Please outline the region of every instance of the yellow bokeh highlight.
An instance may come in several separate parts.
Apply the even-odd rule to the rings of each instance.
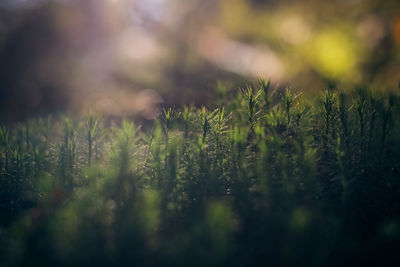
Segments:
[[[333,30],[328,30],[316,35],[307,47],[307,56],[315,70],[326,77],[333,78],[347,79],[356,76],[358,64],[360,60],[360,51],[358,51],[356,42],[350,36],[344,32]]]

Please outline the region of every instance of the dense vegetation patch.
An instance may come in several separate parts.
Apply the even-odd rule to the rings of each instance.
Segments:
[[[271,90],[269,84],[260,78],[258,86],[249,86],[231,96],[224,96],[215,110],[187,106],[180,109],[168,108],[144,131],[130,119],[115,123],[92,112],[82,119],[62,118],[36,118],[21,124],[0,127],[0,266],[30,265],[37,266],[141,265],[146,266],[247,266],[252,265],[291,266],[331,266],[357,264],[379,265],[400,262],[396,247],[400,240],[400,108],[398,95],[373,93],[363,88],[347,93],[332,89],[321,92],[316,101],[307,101],[301,94],[291,90],[281,91]]]

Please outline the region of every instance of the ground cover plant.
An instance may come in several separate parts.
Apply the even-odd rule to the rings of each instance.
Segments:
[[[269,83],[260,78],[258,83],[226,95],[224,88],[218,88],[221,96],[215,109],[200,107],[164,108],[162,114],[143,129],[131,119],[112,121],[92,112],[80,118],[62,116],[32,119],[24,123],[0,126],[0,258],[1,266],[226,266],[313,266],[364,265],[385,266],[400,263],[397,247],[400,243],[400,139],[400,107],[398,94],[372,92],[362,88],[349,92],[332,89],[324,90],[313,100],[308,100],[295,90],[272,90]]]

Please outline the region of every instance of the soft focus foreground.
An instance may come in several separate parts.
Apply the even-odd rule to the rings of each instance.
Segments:
[[[351,88],[355,85],[366,84],[372,89],[397,88],[400,70],[400,2],[396,0],[277,1],[247,0],[85,0],[2,0],[0,4],[0,119],[5,120],[18,120],[36,115],[62,110],[68,110],[78,113],[91,108],[99,111],[108,116],[133,116],[145,118],[154,118],[160,110],[160,103],[165,102],[169,105],[191,103],[208,104],[215,94],[214,90],[218,80],[227,86],[241,84],[244,78],[253,78],[259,75],[270,78],[283,87],[287,84],[310,92],[333,85],[343,88]]]
[[[333,89],[319,92],[316,102],[308,102],[299,92],[271,90],[270,84],[260,79],[259,84],[236,92],[229,97],[221,95],[219,108],[212,110],[185,107],[181,109],[167,109],[144,131],[132,121],[123,120],[113,126],[110,120],[90,112],[79,120],[68,117],[34,119],[22,124],[0,128],[0,200],[0,262],[2,266],[260,266],[399,266],[398,244],[400,240],[399,196],[400,160],[400,99],[398,95],[373,93],[364,89],[344,93]]]

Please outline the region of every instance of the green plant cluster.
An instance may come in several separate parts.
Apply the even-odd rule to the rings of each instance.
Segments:
[[[400,103],[397,94],[378,94],[362,88],[349,93],[333,89],[323,91],[313,102],[294,90],[272,90],[269,83],[260,78],[258,83],[228,96],[223,91],[219,107],[213,110],[188,106],[181,109],[168,108],[144,130],[131,120],[112,121],[91,112],[80,120],[67,117],[33,119],[22,124],[0,127],[0,266],[245,266],[294,266],[383,265],[400,262],[396,247],[400,244]]]

